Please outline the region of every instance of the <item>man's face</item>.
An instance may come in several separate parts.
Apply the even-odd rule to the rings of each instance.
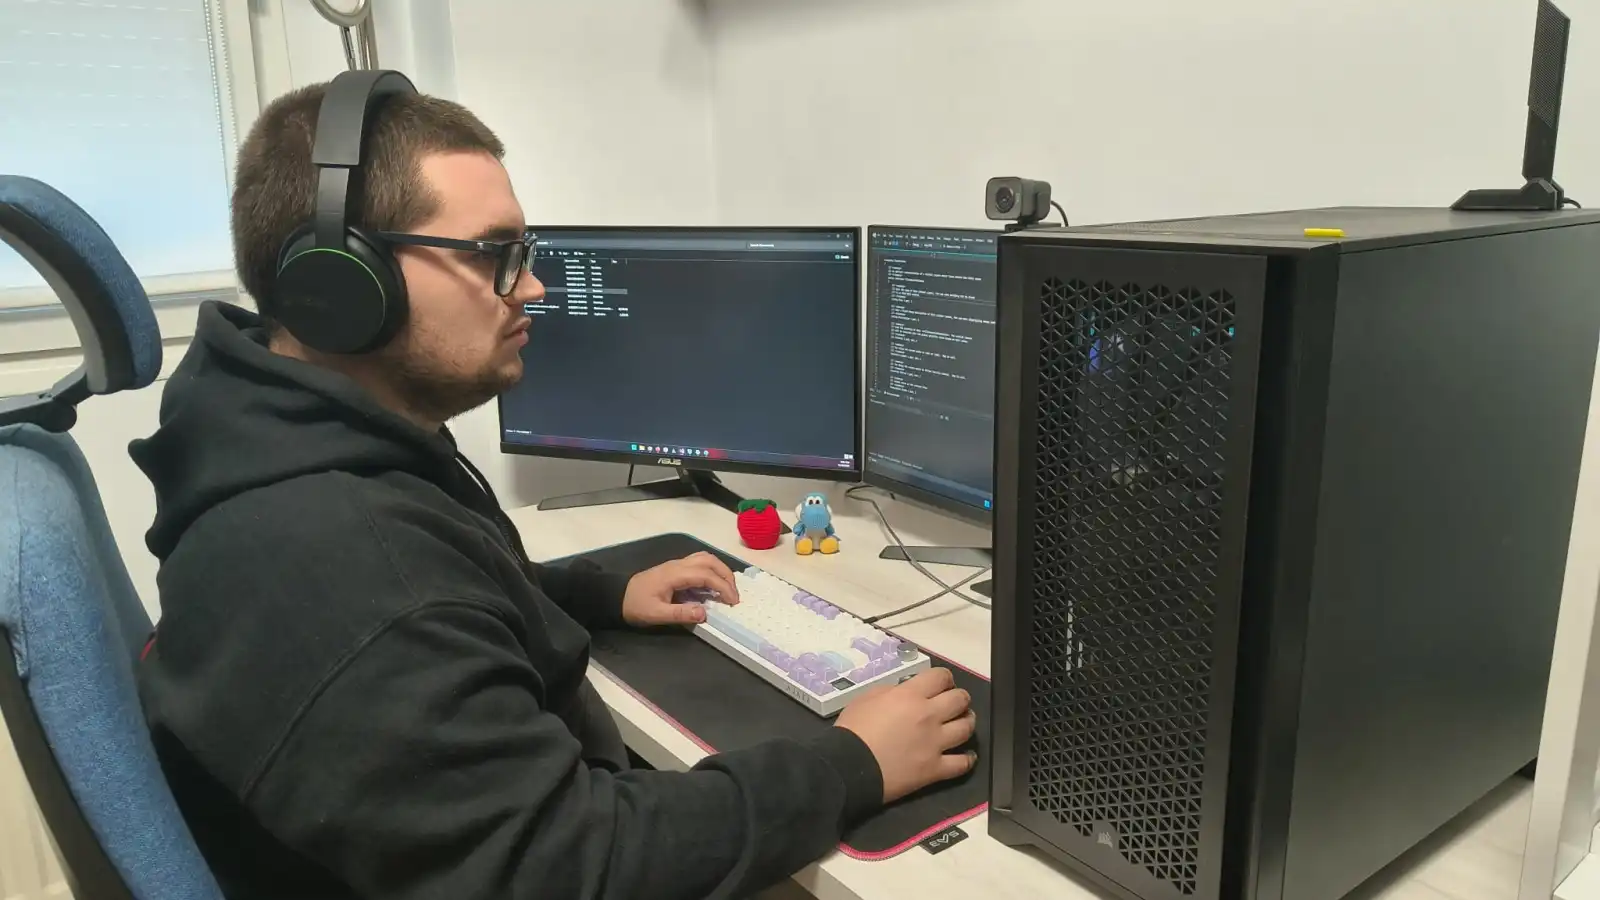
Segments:
[[[409,295],[409,320],[393,342],[380,353],[386,372],[394,373],[401,398],[418,413],[443,421],[485,403],[520,380],[523,370],[520,350],[527,342],[524,304],[542,301],[545,289],[530,273],[524,272],[511,296],[498,297],[494,285],[497,259],[486,255],[440,248],[404,246],[395,250]],[[436,153],[423,158],[420,172],[439,202],[435,216],[412,229],[415,233],[455,239],[501,241],[521,238],[526,222],[504,166],[488,153]]]

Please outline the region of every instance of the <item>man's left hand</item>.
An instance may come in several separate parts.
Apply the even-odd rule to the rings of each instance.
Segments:
[[[680,591],[695,589],[715,591],[719,595],[712,601],[733,605],[739,602],[733,571],[717,557],[707,552],[700,552],[638,573],[631,578],[625,592],[622,609],[623,620],[629,625],[639,627],[675,624],[692,625],[706,621],[706,613],[701,604],[692,602],[674,603],[674,597]]]

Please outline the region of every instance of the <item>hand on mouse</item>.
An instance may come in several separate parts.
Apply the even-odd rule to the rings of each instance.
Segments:
[[[700,552],[636,573],[628,583],[623,600],[622,615],[627,624],[638,627],[677,624],[691,625],[706,621],[705,610],[700,602],[674,603],[675,597],[679,592],[715,592],[714,601],[735,606],[739,601],[734,575],[727,565],[711,553]]]
[[[880,689],[850,704],[839,716],[835,725],[852,731],[869,747],[881,768],[886,804],[936,782],[955,778],[970,771],[977,760],[975,752],[947,753],[972,737],[977,716],[970,708],[971,697],[966,691],[955,687],[953,675],[945,668],[931,668],[895,686]]]

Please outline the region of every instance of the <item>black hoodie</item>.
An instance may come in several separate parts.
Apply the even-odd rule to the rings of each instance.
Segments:
[[[624,576],[531,565],[508,518],[445,432],[428,433],[384,409],[343,376],[268,352],[257,317],[234,306],[203,306],[192,346],[164,390],[159,431],[130,450],[155,487],[157,515],[146,542],[158,558],[162,619],[139,670],[142,699],[161,763],[197,840],[229,898],[391,898],[395,900],[738,897],[782,878],[829,851],[846,825],[881,802],[881,775],[866,745],[843,728],[807,745],[783,740],[709,758],[689,773],[629,770],[617,728],[586,679],[590,628],[620,627]]]

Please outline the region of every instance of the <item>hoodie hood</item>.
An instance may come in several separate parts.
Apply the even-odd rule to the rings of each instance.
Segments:
[[[145,540],[150,551],[164,562],[192,523],[211,508],[245,492],[302,476],[331,471],[349,471],[371,476],[391,469],[409,472],[450,490],[458,476],[455,446],[447,431],[430,433],[381,406],[353,381],[332,371],[270,352],[260,316],[236,306],[209,301],[201,306],[192,345],[163,389],[158,430],[150,437],[132,442],[129,455],[153,484],[158,512]]]

